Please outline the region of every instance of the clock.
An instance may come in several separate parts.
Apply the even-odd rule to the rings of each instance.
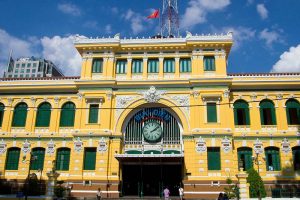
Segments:
[[[162,134],[162,128],[160,124],[158,122],[154,121],[149,121],[151,122],[146,122],[143,128],[143,134],[146,141],[151,142],[156,142],[161,138]]]

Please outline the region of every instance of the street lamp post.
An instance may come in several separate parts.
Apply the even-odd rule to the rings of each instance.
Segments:
[[[25,200],[29,199],[28,198],[29,186],[30,188],[29,183],[30,173],[32,162],[37,159],[37,156],[32,156],[34,155],[30,152],[29,166],[28,171],[27,178],[25,182],[26,189],[25,192],[26,190],[25,195]],[[26,156],[23,157],[24,162],[26,162]]]

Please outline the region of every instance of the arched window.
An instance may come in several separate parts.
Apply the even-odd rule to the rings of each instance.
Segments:
[[[268,100],[263,100],[260,104],[260,110],[261,124],[264,125],[276,125],[276,117],[274,105],[272,101]]]
[[[49,127],[51,114],[51,105],[48,103],[43,103],[39,105],[37,113],[36,122],[36,127]]]
[[[287,101],[286,106],[287,120],[289,125],[299,125],[300,123],[300,106],[299,102],[294,99],[291,99]]]
[[[280,161],[279,148],[275,147],[268,147],[266,148],[265,149],[266,166],[267,171],[280,171],[281,169]]]
[[[71,102],[67,102],[62,106],[60,118],[60,126],[63,127],[72,127],[74,126],[75,114],[75,104]]]
[[[242,166],[245,171],[251,168],[252,168],[253,165],[252,160],[252,149],[248,147],[241,147],[237,149],[238,155],[238,162],[241,162],[242,164]]]
[[[44,148],[34,148],[32,149],[31,162],[30,169],[33,170],[42,170],[44,166],[45,150]]]
[[[70,156],[70,149],[68,148],[60,148],[57,150],[56,163],[56,170],[64,171],[68,171],[69,170]]]
[[[248,103],[242,100],[239,100],[234,103],[234,115],[235,125],[250,125],[249,108],[249,107]]]
[[[294,169],[295,171],[299,171],[300,169],[300,146],[297,146],[292,148],[293,155],[293,159]]]
[[[15,107],[14,111],[12,125],[14,127],[25,127],[26,123],[27,113],[27,108],[28,108],[26,103],[20,103]]]
[[[5,108],[4,104],[0,103],[0,127],[2,127],[3,118],[4,114],[4,108]]]
[[[20,148],[14,147],[10,148],[9,148],[7,152],[5,168],[7,170],[18,170],[19,161],[20,153]]]

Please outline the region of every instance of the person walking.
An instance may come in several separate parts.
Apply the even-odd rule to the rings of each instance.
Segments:
[[[97,200],[101,200],[101,194],[102,196],[101,189],[99,187],[96,195],[97,199]]]
[[[163,192],[164,194],[164,196],[165,200],[169,200],[170,192],[168,188],[169,187],[166,187]]]
[[[179,192],[180,200],[183,200],[184,193],[184,189],[181,187],[179,187]]]

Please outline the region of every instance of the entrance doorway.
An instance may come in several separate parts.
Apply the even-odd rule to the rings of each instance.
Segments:
[[[148,196],[154,196],[161,197],[165,187],[169,188],[171,196],[178,196],[178,188],[182,181],[182,164],[123,164],[122,169],[122,174],[123,179],[122,186],[122,190],[123,196],[141,196],[139,197]]]

